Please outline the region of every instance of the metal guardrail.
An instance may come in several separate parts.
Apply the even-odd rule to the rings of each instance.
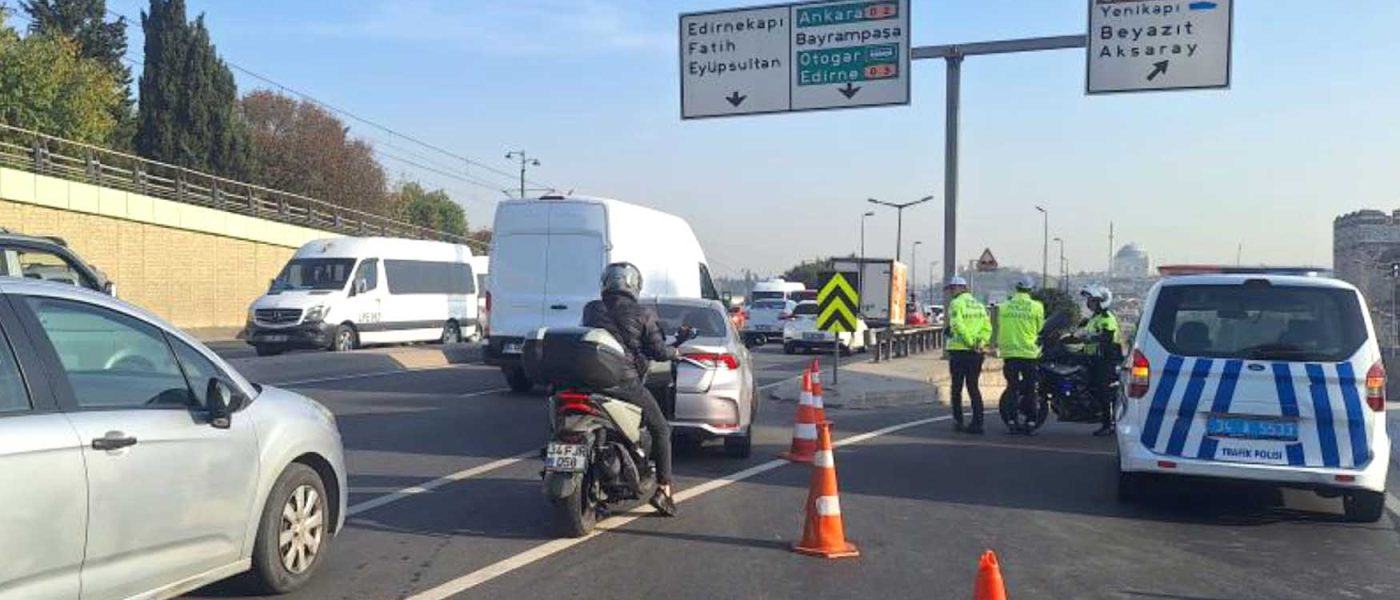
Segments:
[[[944,329],[940,326],[914,326],[911,327],[886,328],[867,330],[867,344],[872,348],[873,362],[878,362],[891,360],[942,348]]]
[[[339,206],[317,199],[225,178],[84,143],[64,139],[0,123],[0,165],[26,171],[230,212],[347,235],[375,235],[469,243],[467,238],[423,227],[381,215]]]

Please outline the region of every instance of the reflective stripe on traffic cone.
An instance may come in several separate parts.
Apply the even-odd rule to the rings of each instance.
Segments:
[[[817,448],[817,425],[818,421],[812,407],[812,384],[810,372],[804,372],[802,378],[802,391],[799,398],[790,450],[779,455],[780,458],[794,462],[810,463]]]
[[[821,371],[819,361],[819,359],[814,358],[811,363],[808,370],[812,375],[813,384],[816,385],[821,382]]]
[[[802,541],[793,545],[794,552],[828,558],[842,558],[859,556],[859,550],[845,539],[829,424],[823,423],[818,425],[818,449],[814,457],[810,488],[805,510],[806,514]]]
[[[981,557],[979,568],[974,587],[974,600],[1008,600],[1003,579],[1001,575],[997,558],[993,551],[987,550]]]
[[[826,417],[824,410],[823,389],[819,380],[813,382],[812,387],[811,399],[809,403],[812,407],[815,423],[823,423],[830,424]]]

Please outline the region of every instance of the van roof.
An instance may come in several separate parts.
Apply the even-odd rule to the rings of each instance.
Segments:
[[[465,259],[473,256],[470,247],[446,242],[383,237],[341,237],[315,240],[305,244],[295,252],[294,258],[326,257],[331,258],[353,258],[366,257],[416,259]]]
[[[1239,285],[1252,280],[1266,280],[1275,285],[1299,287],[1313,287],[1356,290],[1353,285],[1331,277],[1267,274],[1259,273],[1257,274],[1211,274],[1189,275],[1165,278],[1161,280],[1158,285],[1165,287],[1191,285]]]

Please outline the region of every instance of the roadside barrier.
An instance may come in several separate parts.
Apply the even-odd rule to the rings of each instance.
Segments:
[[[942,348],[943,328],[934,326],[922,326],[918,327],[884,328],[867,331],[867,342],[874,362],[879,362],[934,350]]]
[[[1007,595],[996,555],[992,550],[987,550],[981,557],[978,573],[975,580],[973,600],[1007,600]]]
[[[822,423],[818,425],[818,449],[814,458],[809,494],[806,502],[803,539],[792,546],[794,551],[802,554],[833,559],[859,556],[859,550],[845,538],[829,424]]]
[[[786,452],[780,453],[778,457],[792,462],[807,463],[812,462],[817,449],[817,438],[818,420],[813,405],[813,395],[812,372],[809,370],[802,373],[802,390],[799,396],[798,404],[790,449]]]

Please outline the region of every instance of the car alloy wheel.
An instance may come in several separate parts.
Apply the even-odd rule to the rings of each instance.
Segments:
[[[295,489],[284,504],[278,540],[278,551],[283,567],[292,574],[301,574],[311,566],[321,548],[325,530],[325,510],[322,496],[310,485],[301,485]]]

